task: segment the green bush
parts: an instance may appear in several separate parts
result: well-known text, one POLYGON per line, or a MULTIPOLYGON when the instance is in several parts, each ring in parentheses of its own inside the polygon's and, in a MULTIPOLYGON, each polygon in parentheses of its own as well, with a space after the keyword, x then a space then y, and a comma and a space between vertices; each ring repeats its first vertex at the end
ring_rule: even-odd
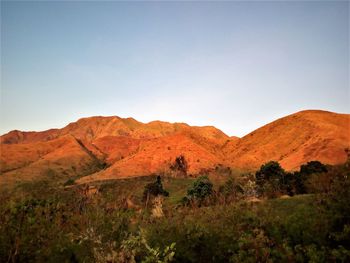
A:
POLYGON ((317 192, 324 192, 330 184, 330 178, 327 173, 328 169, 325 165, 318 161, 312 161, 300 166, 300 171, 293 174, 294 178, 294 189, 295 194, 301 194, 317 192))
POLYGON ((306 164, 302 165, 301 165, 300 169, 300 173, 303 175, 309 175, 317 173, 323 173, 327 172, 327 168, 325 165, 318 161, 311 161, 306 164))
POLYGON ((255 175, 256 179, 256 183, 258 188, 258 194, 262 195, 266 195, 269 197, 274 197, 283 192, 284 188, 286 173, 279 163, 274 161, 271 161, 261 166, 261 168, 257 171, 255 175))
POLYGON ((213 185, 212 183, 207 176, 200 176, 194 181, 192 185, 187 191, 187 196, 183 198, 183 203, 189 203, 196 204, 200 206, 203 204, 207 197, 209 197, 213 192, 213 185))
POLYGON ((234 177, 230 177, 224 184, 220 186, 218 191, 219 193, 219 197, 224 200, 223 201, 224 203, 228 203, 236 200, 243 196, 244 192, 244 188, 243 187, 234 177))

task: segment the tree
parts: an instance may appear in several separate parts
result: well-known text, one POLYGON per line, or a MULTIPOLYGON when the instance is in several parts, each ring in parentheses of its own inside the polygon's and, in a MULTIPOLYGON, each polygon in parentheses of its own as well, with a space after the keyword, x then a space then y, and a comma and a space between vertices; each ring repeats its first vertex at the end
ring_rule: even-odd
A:
POLYGON ((301 165, 300 169, 300 173, 303 175, 308 175, 318 173, 322 173, 327 172, 327 166, 318 161, 311 161, 306 164, 302 165, 301 165))
MULTIPOLYGON (((294 175, 295 190, 297 194, 304 194, 308 192, 307 188, 306 186, 308 180, 312 185, 317 184, 318 179, 320 179, 320 177, 316 178, 315 177, 314 175, 318 174, 318 175, 326 173, 328 172, 326 165, 325 165, 318 161, 311 161, 306 164, 302 165, 301 164, 300 170, 299 172, 295 172, 294 175), (314 177, 313 179, 311 178, 314 177)), ((325 179, 324 176, 323 179, 325 179)), ((315 187, 310 187, 313 188, 315 187)))
POLYGON ((185 155, 181 155, 177 157, 176 156, 175 163, 169 167, 172 169, 170 170, 177 171, 182 175, 187 175, 188 165, 188 164, 184 156, 185 155))
POLYGON ((143 199, 144 201, 149 199, 151 196, 155 197, 159 195, 168 196, 169 196, 169 193, 164 189, 163 188, 160 176, 157 176, 156 182, 150 183, 145 186, 143 195, 143 199))
POLYGON ((285 187, 286 181, 286 173, 279 163, 275 161, 270 161, 270 162, 263 164, 259 170, 257 171, 255 175, 256 179, 256 183, 258 187, 258 193, 260 194, 264 194, 264 193, 271 197, 277 196, 276 195, 276 194, 283 191, 285 187))
POLYGON ((222 197, 223 197, 224 201, 224 203, 229 202, 235 200, 240 196, 244 194, 244 190, 241 184, 233 177, 230 177, 225 183, 219 187, 219 192, 222 197))
POLYGON ((182 200, 186 203, 191 202, 197 202, 199 206, 203 203, 205 199, 213 193, 213 185, 207 176, 199 176, 194 182, 187 192, 187 196, 182 200))

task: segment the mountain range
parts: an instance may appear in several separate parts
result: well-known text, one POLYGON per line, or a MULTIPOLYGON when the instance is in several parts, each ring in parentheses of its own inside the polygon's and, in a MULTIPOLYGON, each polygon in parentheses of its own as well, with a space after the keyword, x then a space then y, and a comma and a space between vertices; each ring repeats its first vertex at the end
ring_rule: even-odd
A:
POLYGON ((312 160, 318 160, 327 164, 337 164, 345 162, 347 158, 345 149, 350 148, 350 114, 342 114, 318 110, 307 110, 283 117, 255 130, 241 138, 228 136, 220 130, 212 126, 201 127, 188 125, 184 123, 171 123, 159 121, 143 123, 131 118, 121 118, 116 116, 83 118, 60 129, 52 129, 40 132, 26 132, 15 130, 0 136, 0 183, 12 183, 18 181, 32 180, 38 178, 59 176, 69 178, 78 178, 78 182, 85 182, 141 176, 160 173, 165 173, 171 169, 177 157, 184 156, 188 166, 188 175, 194 176, 204 171, 220 166, 249 171, 259 168, 264 163, 271 160, 277 161, 287 170, 295 170, 302 164, 312 160))

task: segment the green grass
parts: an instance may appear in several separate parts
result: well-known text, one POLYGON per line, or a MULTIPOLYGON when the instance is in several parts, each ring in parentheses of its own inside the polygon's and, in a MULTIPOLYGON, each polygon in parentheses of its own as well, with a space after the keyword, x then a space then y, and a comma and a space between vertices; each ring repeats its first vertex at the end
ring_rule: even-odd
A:
POLYGON ((165 199, 165 203, 170 205, 174 205, 180 202, 183 197, 187 195, 187 190, 193 182, 195 180, 191 178, 181 178, 177 179, 173 178, 168 178, 163 181, 163 186, 169 193, 169 197, 165 199))
POLYGON ((275 214, 276 216, 279 215, 287 215, 291 213, 293 211, 307 207, 309 209, 314 209, 314 203, 316 202, 315 197, 315 195, 311 194, 306 194, 304 195, 297 195, 289 198, 283 199, 284 198, 279 198, 267 200, 260 205, 265 208, 269 208, 272 216, 275 214))
MULTIPOLYGON (((111 180, 106 182, 97 182, 92 184, 100 188, 102 194, 106 197, 109 196, 111 200, 117 198, 134 197, 141 201, 145 185, 152 182, 156 181, 156 176, 147 176, 145 177, 137 177, 126 179, 111 180)), ((169 197, 165 198, 165 205, 169 205, 172 206, 180 203, 183 197, 187 196, 187 189, 192 185, 196 178, 186 177, 188 178, 178 178, 166 177, 162 179, 163 188, 169 192, 169 197)), ((216 176, 210 178, 214 185, 216 189, 229 177, 225 176, 216 176)))

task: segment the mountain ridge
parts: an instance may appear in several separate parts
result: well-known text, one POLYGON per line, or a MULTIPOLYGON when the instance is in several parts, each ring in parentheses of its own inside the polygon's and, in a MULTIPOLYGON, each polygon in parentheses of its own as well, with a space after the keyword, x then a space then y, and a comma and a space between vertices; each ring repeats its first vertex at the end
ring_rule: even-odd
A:
MULTIPOLYGON (((103 137, 104 133, 107 135, 121 136, 144 137, 150 138, 165 135, 163 134, 151 134, 152 132, 156 132, 160 127, 166 133, 168 134, 190 128, 215 131, 223 137, 228 137, 225 133, 213 126, 191 126, 185 123, 179 122, 174 122, 174 123, 156 120, 145 123, 138 121, 131 117, 123 118, 116 116, 93 116, 91 117, 87 117, 81 118, 74 122, 72 122, 62 128, 57 128, 40 131, 27 131, 13 130, 0 136, 0 143, 4 144, 8 144, 30 142, 48 140, 70 133, 77 133, 76 129, 85 129, 90 125, 95 125, 89 130, 84 131, 88 133, 99 131, 102 135, 93 138, 103 137), (116 131, 106 133, 110 127, 118 130, 116 131), (115 133, 119 131, 119 135, 115 133)), ((89 134, 92 136, 95 134, 89 134)))
POLYGON ((52 173, 67 177, 82 177, 81 181, 114 179, 135 176, 143 176, 168 171, 178 156, 184 155, 188 163, 188 175, 195 175, 219 165, 245 170, 252 170, 257 168, 266 161, 273 160, 279 161, 283 167, 289 170, 295 169, 302 163, 316 159, 329 164, 336 164, 346 161, 344 149, 350 147, 350 114, 340 114, 327 111, 315 110, 304 110, 278 119, 263 126, 240 138, 234 136, 230 137, 213 126, 191 126, 185 123, 173 123, 158 121, 143 123, 131 118, 121 118, 117 116, 97 116, 82 118, 75 122, 70 123, 61 129, 51 129, 39 132, 23 132, 15 130, 0 136, 0 173, 9 180, 29 180, 52 173))

